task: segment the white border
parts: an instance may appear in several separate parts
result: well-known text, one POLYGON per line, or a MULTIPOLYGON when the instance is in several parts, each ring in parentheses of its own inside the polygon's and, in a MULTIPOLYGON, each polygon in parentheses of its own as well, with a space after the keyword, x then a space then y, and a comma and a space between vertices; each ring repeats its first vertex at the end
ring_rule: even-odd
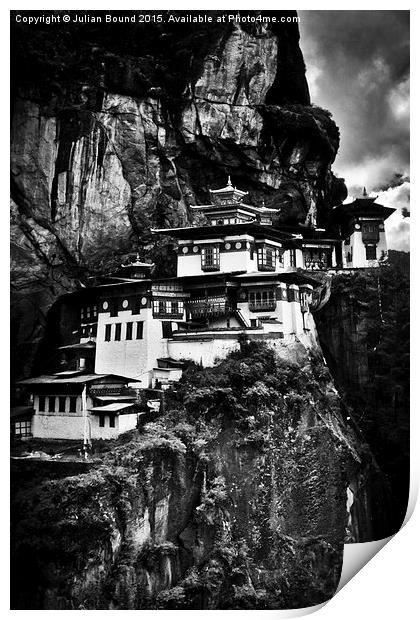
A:
MULTIPOLYGON (((319 611, 317 618, 342 620, 375 616, 385 620, 397 617, 401 620, 418 617, 417 591, 418 587, 418 565, 416 551, 418 545, 420 526, 420 514, 418 509, 402 530, 393 538, 386 548, 356 575, 346 587, 319 611)), ((76 9, 106 10, 102 3, 96 2, 73 1, 69 6, 62 3, 45 0, 39 8, 32 2, 8 3, 0 10, 3 50, 2 59, 8 58, 9 38, 9 9, 31 10, 76 9)), ((198 0, 194 2, 152 2, 144 0, 139 7, 139 2, 127 2, 123 4, 125 10, 142 10, 175 9, 179 10, 216 9, 256 9, 255 2, 232 0, 229 4, 215 0, 211 4, 198 0)), ((418 414, 413 405, 411 431, 412 440, 411 457, 412 469, 411 486, 415 491, 410 500, 413 505, 418 486, 419 462, 419 429, 418 414)), ((363 2, 356 0, 343 7, 340 3, 340 10, 410 10, 417 6, 412 2, 363 2)), ((316 4, 301 1, 292 6, 281 6, 273 2, 258 4, 258 8, 266 10, 337 10, 337 3, 323 1, 316 4)), ((19 616, 29 612, 8 610, 8 569, 9 555, 3 545, 3 555, 5 562, 2 572, 2 609, 8 613, 19 616)), ((4 237, 0 249, 4 274, 3 283, 8 281, 7 235, 7 209, 8 199, 5 195, 1 215, 4 219, 3 231, 4 237)), ((215 613, 219 615, 260 615, 274 614, 278 617, 296 617, 296 612, 272 612, 250 611, 209 612, 200 610, 199 613, 215 613)), ((420 33, 418 26, 417 10, 412 10, 412 57, 419 58, 415 53, 420 33)), ((3 192, 7 192, 6 174, 8 170, 8 142, 4 140, 5 148, 2 153, 3 192)), ((414 161, 417 165, 417 117, 412 122, 414 161)), ((414 179, 414 230, 417 231, 418 192, 416 179, 414 179)), ((412 284, 412 315, 416 318, 419 296, 412 284)), ((8 102, 6 97, 2 100, 3 110, 3 127, 8 127, 8 102)), ((2 436, 5 443, 3 452, 8 462, 8 418, 2 436)), ((413 110, 419 110, 417 79, 412 92, 413 110)), ((7 463, 2 469, 5 501, 8 497, 7 463)), ((419 376, 416 357, 413 361, 412 386, 416 385, 419 376)), ((160 612, 159 617, 170 617, 192 612, 181 611, 177 612, 160 612)), ((2 370, 8 368, 8 348, 5 343, 2 370)), ((414 242, 411 249, 413 256, 412 266, 418 264, 417 248, 414 242)), ((412 332, 413 351, 418 350, 418 336, 412 332)), ((2 531, 8 531, 8 514, 6 510, 2 531)), ((142 618, 157 613, 142 611, 142 618)), ((4 324, 8 319, 3 310, 4 324)), ((63 612, 54 611, 55 617, 63 612)), ((309 608, 307 612, 315 611, 316 608, 309 608)), ((44 612, 31 611, 36 615, 44 612)), ((94 615, 102 612, 93 610, 94 615)), ((121 613, 112 610, 111 614, 121 613)), ((419 170, 418 164, 413 170, 419 170)), ((412 239, 416 239, 414 231, 412 239)))

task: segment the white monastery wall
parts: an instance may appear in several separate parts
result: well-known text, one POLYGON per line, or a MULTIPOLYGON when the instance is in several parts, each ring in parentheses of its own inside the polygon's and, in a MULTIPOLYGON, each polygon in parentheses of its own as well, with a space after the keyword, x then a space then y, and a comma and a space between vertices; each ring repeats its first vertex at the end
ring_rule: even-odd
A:
POLYGON ((120 374, 127 377, 136 379, 146 388, 149 384, 149 371, 156 363, 157 358, 165 354, 165 349, 162 337, 162 321, 153 318, 152 308, 141 308, 139 314, 134 315, 129 311, 120 311, 116 317, 111 317, 109 313, 100 313, 98 319, 98 331, 95 364, 95 373, 103 373, 120 374), (136 325, 133 326, 133 340, 126 340, 126 322, 135 322, 143 320, 143 339, 136 339, 136 325), (115 341, 115 323, 122 323, 121 340, 115 341), (106 324, 111 324, 111 341, 105 341, 105 328, 106 324))
POLYGON ((74 439, 76 440, 83 439, 84 427, 84 418, 81 411, 76 414, 44 413, 37 413, 33 416, 32 429, 33 436, 36 438, 55 439, 74 439))
POLYGON ((175 339, 169 341, 169 347, 170 357, 177 360, 187 359, 193 361, 206 367, 214 366, 218 358, 222 359, 228 355, 231 351, 239 350, 239 343, 236 335, 232 335, 232 339, 212 339, 192 340, 191 341, 175 339))
POLYGON ((379 259, 381 258, 382 252, 387 253, 387 249, 386 236, 384 231, 379 231, 379 241, 376 246, 376 260, 366 260, 366 246, 362 239, 362 230, 354 230, 350 237, 350 245, 343 245, 343 265, 348 267, 359 268, 377 267, 379 264, 379 259), (352 261, 348 262, 347 259, 347 253, 348 251, 352 252, 352 261))

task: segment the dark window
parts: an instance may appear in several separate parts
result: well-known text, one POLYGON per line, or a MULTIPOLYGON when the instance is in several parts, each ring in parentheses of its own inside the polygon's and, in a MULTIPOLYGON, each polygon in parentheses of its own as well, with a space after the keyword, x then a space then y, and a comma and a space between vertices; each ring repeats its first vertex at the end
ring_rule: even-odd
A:
POLYGON ((172 327, 171 322, 165 321, 163 321, 162 324, 162 337, 164 338, 168 338, 172 337, 172 327))
POLYGON ((69 403, 69 412, 76 412, 77 410, 77 397, 75 396, 70 396, 69 403))
POLYGON ((120 341, 121 339, 121 323, 116 323, 115 326, 115 341, 120 341))
POLYGON ((59 397, 59 407, 58 411, 61 412, 65 412, 66 404, 66 397, 59 397))
POLYGON ((110 315, 111 317, 115 317, 118 316, 119 304, 119 300, 112 300, 110 303, 110 315))
POLYGON ((44 412, 45 412, 45 406, 46 400, 45 396, 39 396, 39 411, 44 412))
POLYGON ((111 324, 106 324, 105 327, 105 341, 110 341, 111 339, 111 324))
POLYGON ((376 251, 376 246, 374 245, 367 245, 366 248, 366 259, 369 260, 376 260, 377 256, 376 251))
POLYGON ((290 251, 290 266, 295 267, 296 267, 296 251, 297 250, 293 249, 291 250, 290 251))
POLYGON ((109 425, 111 428, 115 428, 115 416, 114 414, 110 414, 109 417, 109 425))
POLYGON ((99 417, 99 425, 100 427, 104 427, 105 425, 105 416, 104 414, 100 414, 99 417))
POLYGON ((136 339, 142 339, 143 337, 143 321, 138 321, 136 327, 136 339))
POLYGON ((56 400, 55 396, 51 396, 49 397, 48 398, 48 411, 50 412, 54 412, 55 410, 55 400, 56 400))
POLYGON ((132 338, 133 328, 133 324, 132 322, 128 322, 126 325, 126 340, 131 340, 132 338))
POLYGON ((258 325, 257 319, 251 319, 250 322, 251 327, 256 328, 258 325))

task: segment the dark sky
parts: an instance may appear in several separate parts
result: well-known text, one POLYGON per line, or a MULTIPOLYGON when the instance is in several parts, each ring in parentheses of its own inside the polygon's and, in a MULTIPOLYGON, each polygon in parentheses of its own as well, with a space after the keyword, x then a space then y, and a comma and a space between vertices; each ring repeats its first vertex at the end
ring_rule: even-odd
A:
POLYGON ((341 133, 341 145, 333 168, 337 175, 345 178, 351 196, 357 195, 364 186, 371 195, 378 195, 378 203, 398 208, 398 212, 389 218, 387 228, 389 248, 409 250, 409 219, 401 217, 401 210, 409 206, 409 11, 338 11, 299 11, 300 20, 301 46, 307 68, 307 75, 312 102, 331 111, 341 133))

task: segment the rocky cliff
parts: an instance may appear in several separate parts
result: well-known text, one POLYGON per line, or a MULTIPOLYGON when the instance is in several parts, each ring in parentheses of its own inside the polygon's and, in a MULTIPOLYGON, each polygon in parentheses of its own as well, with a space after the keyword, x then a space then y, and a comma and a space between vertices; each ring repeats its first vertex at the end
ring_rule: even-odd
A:
POLYGON ((214 369, 204 369, 191 365, 174 391, 167 393, 165 415, 139 432, 133 432, 98 456, 89 473, 51 479, 52 467, 40 480, 40 463, 34 470, 35 478, 19 473, 12 509, 13 572, 13 608, 80 609, 266 609, 306 607, 331 598, 340 579, 343 542, 391 534, 386 517, 386 488, 368 450, 345 415, 325 364, 298 343, 287 350, 288 361, 262 344, 245 345, 214 369), (371 484, 376 488, 372 502, 371 484))
POLYGON ((139 248, 157 262, 159 274, 169 273, 173 267, 167 259, 170 249, 151 242, 150 226, 182 225, 191 220, 189 205, 208 202, 208 189, 223 186, 229 173, 237 186, 250 192, 251 200, 278 208, 280 221, 302 221, 310 207, 317 204, 321 221, 331 204, 345 197, 345 185, 330 172, 339 145, 339 132, 328 112, 311 106, 296 23, 213 24, 71 24, 29 26, 15 23, 12 14, 13 113, 11 159, 12 189, 13 329, 18 374, 32 372, 35 352, 44 331, 46 315, 57 295, 83 284, 88 276, 115 267, 128 252, 139 248))
MULTIPOLYGON (((343 401, 351 410, 351 414, 369 445, 388 481, 393 497, 388 510, 388 516, 396 532, 404 520, 408 499, 409 467, 410 340, 409 289, 409 254, 390 250, 387 264, 378 269, 337 275, 333 278, 328 302, 314 315, 323 352, 343 401)), ((371 494, 376 489, 372 485, 371 494)))

